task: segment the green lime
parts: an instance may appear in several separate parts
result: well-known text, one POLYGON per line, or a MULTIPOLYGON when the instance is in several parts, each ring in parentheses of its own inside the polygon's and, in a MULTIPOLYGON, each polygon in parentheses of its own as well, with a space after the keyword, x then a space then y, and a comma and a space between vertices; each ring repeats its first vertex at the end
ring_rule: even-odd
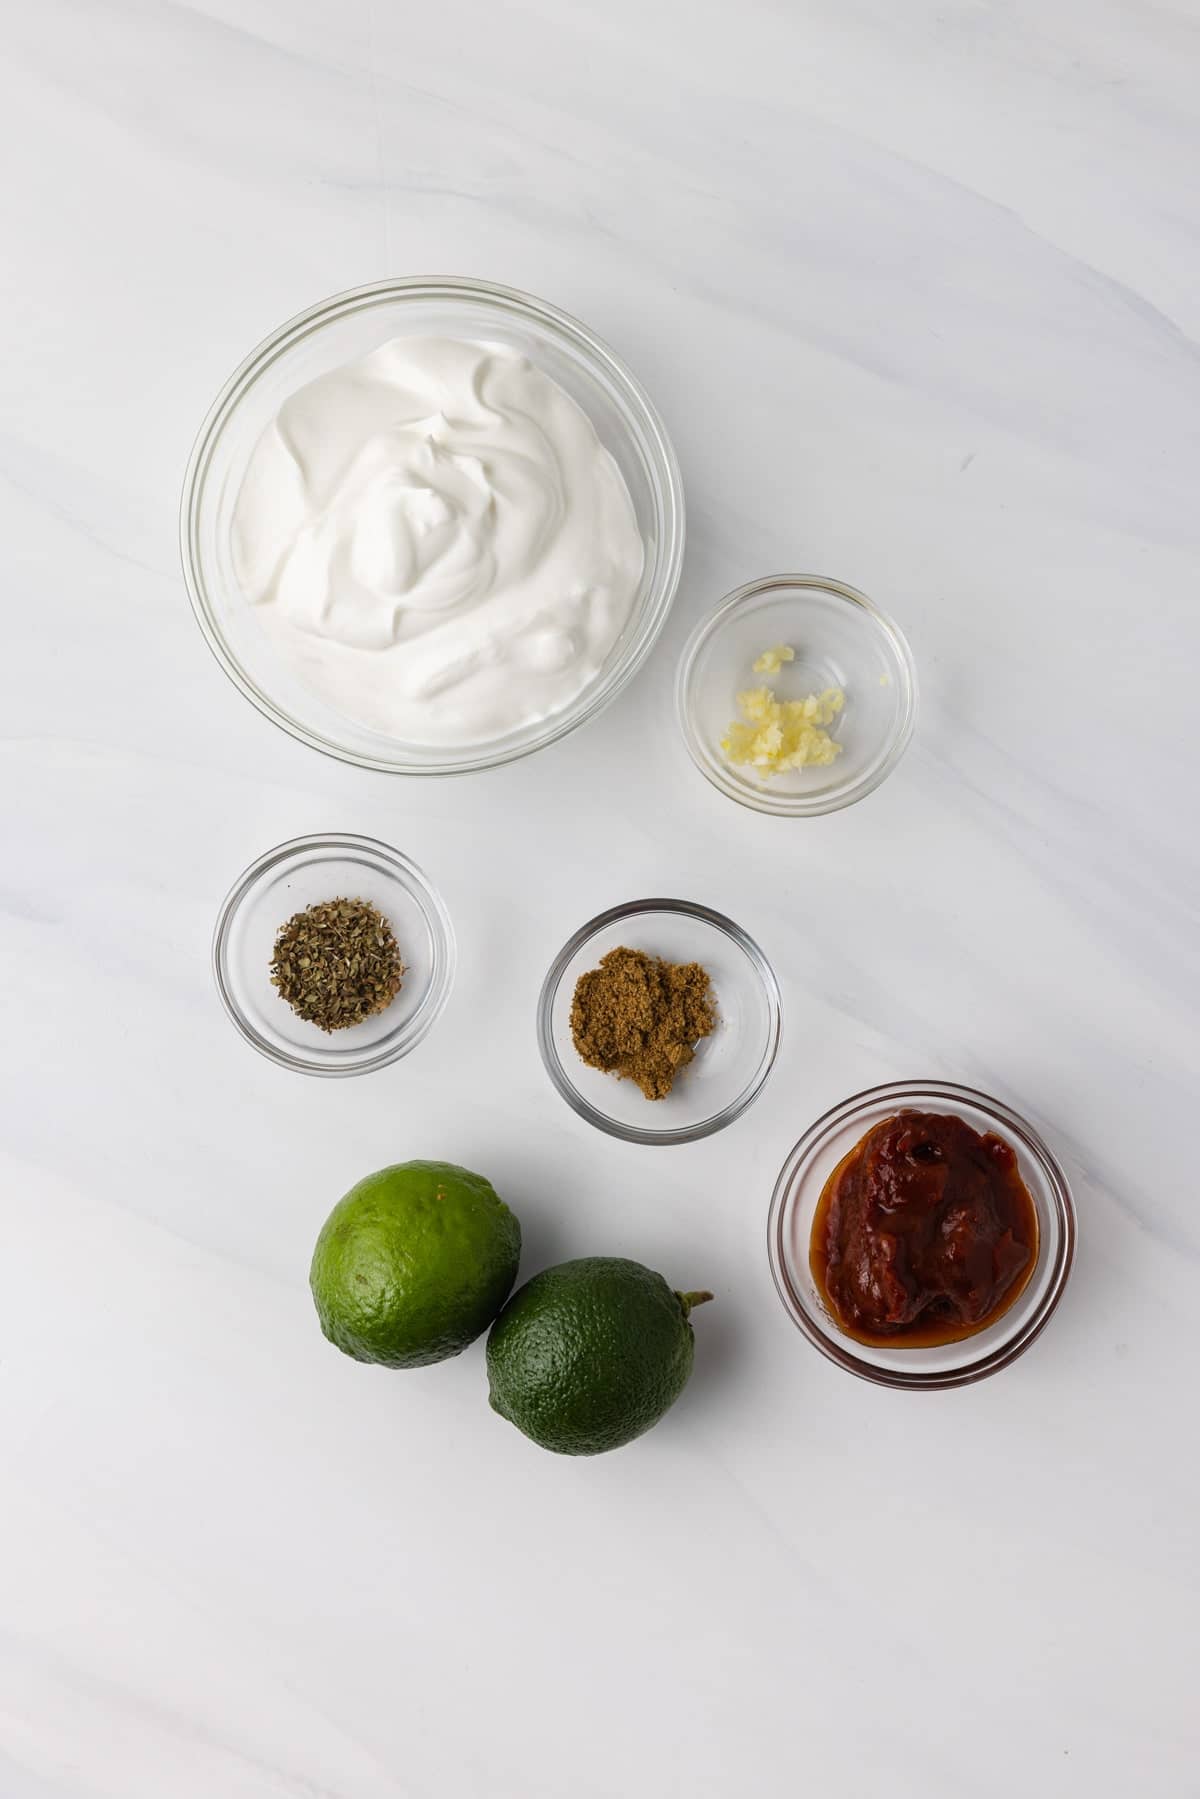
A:
POLYGON ((447 1162, 412 1161, 386 1168, 357 1183, 334 1208, 321 1231, 312 1258, 310 1284, 324 1335, 355 1360, 408 1368, 434 1363, 459 1353, 491 1323, 512 1288, 520 1261, 520 1224, 486 1179, 447 1162))
POLYGON ((540 1272, 514 1294, 492 1327, 487 1347, 491 1407, 542 1447, 562 1454, 589 1455, 611 1450, 634 1439, 658 1421, 679 1396, 691 1374, 695 1347, 689 1311, 712 1294, 673 1292, 661 1275, 629 1259, 592 1257, 567 1262, 540 1272))

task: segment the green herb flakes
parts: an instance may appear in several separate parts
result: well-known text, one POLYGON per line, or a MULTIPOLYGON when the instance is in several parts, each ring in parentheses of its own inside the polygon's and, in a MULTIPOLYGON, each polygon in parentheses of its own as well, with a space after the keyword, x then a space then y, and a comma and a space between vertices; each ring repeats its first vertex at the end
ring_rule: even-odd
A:
POLYGON ((390 922, 374 907, 362 899, 335 898, 295 914, 279 929, 270 966, 271 982, 297 1015, 328 1033, 354 1025, 387 1009, 399 991, 405 969, 390 922))

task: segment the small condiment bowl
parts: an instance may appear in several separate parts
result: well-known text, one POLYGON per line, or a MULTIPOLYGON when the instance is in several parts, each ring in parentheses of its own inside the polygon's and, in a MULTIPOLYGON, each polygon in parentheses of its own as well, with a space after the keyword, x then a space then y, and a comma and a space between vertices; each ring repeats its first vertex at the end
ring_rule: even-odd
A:
POLYGON ((425 1037, 444 1007, 453 983, 455 952, 453 932, 446 908, 429 880, 411 860, 392 847, 362 836, 325 834, 295 839, 265 853, 242 874, 221 907, 213 939, 213 969, 222 1004, 240 1033, 255 1049, 284 1067, 314 1075, 347 1076, 376 1070, 403 1057, 425 1037), (390 921, 406 968, 400 991, 386 1010, 358 1024, 328 1034, 298 1016, 270 983, 270 967, 277 931, 287 920, 310 905, 341 897, 364 899, 390 921))
POLYGON ((695 765, 720 792, 754 810, 780 817, 811 817, 849 806, 878 787, 899 761, 912 736, 917 708, 916 673, 911 651, 899 628, 866 595, 838 580, 802 574, 775 576, 749 583, 726 597, 696 628, 683 651, 677 682, 677 709, 685 741, 695 765), (831 687, 843 689, 846 703, 828 731, 843 747, 832 764, 767 776, 730 764, 720 746, 731 722, 738 717, 737 693, 766 684, 783 699, 804 697, 831 687), (796 658, 775 675, 755 673, 752 665, 769 647, 792 646, 796 658))
POLYGON ((779 1295, 794 1322, 816 1348, 845 1370, 877 1384, 908 1389, 938 1389, 966 1385, 1009 1365, 1040 1335, 1061 1297, 1073 1261, 1076 1227, 1072 1196, 1060 1165, 1036 1131, 1008 1106, 968 1087, 934 1080, 887 1084, 850 1097, 815 1122, 794 1147, 779 1175, 771 1204, 768 1233, 770 1263, 779 1295), (1010 1308, 986 1329, 959 1341, 931 1348, 875 1347, 846 1336, 830 1313, 816 1285, 808 1259, 815 1212, 825 1183, 842 1158, 877 1124, 904 1109, 955 1114, 980 1133, 992 1131, 1011 1144, 1036 1209, 1039 1237, 1037 1262, 1030 1279, 1010 1308))
POLYGON ((619 906, 600 914, 575 933, 553 960, 538 1001, 537 1026, 541 1056, 552 1083, 571 1108, 600 1130, 627 1141, 648 1145, 684 1144, 717 1132, 742 1114, 760 1093, 774 1062, 781 1038, 781 1000, 774 972, 758 945, 731 919, 698 904, 672 899, 646 899, 619 906), (717 1013, 716 1030, 696 1045, 695 1059, 681 1074, 665 1099, 648 1100, 633 1081, 586 1066, 573 1045, 570 1017, 576 982, 610 950, 622 946, 677 963, 698 962, 710 975, 717 1013))

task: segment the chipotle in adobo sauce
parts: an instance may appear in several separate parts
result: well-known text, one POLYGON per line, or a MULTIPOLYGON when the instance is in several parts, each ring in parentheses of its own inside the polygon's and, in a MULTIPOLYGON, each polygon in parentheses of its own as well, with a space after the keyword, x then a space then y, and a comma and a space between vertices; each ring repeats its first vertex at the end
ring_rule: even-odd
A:
POLYGON ((817 1286, 843 1332, 866 1344, 933 1347, 962 1339, 986 1328, 1012 1305, 1030 1277, 1037 1260, 1038 1228, 1034 1202, 1020 1175, 1015 1152, 999 1135, 978 1133, 957 1116, 907 1110, 876 1124, 840 1162, 823 1188, 811 1230, 810 1263, 817 1286))

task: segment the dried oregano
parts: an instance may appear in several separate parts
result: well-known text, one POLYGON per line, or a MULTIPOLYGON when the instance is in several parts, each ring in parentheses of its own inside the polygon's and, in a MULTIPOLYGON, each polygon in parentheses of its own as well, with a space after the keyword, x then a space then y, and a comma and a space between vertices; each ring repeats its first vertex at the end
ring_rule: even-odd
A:
POLYGON ((295 914, 279 929, 270 966, 270 981, 297 1014, 327 1033, 351 1026, 385 1010, 398 993, 405 969, 390 922, 374 907, 362 899, 335 898, 295 914))

